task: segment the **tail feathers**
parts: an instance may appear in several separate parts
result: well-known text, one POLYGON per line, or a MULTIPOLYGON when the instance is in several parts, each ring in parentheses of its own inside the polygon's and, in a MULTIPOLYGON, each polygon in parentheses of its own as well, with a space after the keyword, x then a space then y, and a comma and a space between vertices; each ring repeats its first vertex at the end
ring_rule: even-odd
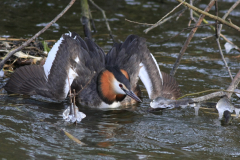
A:
POLYGON ((43 67, 42 66, 32 65, 30 66, 26 66, 18 68, 12 75, 11 77, 5 86, 4 85, 5 90, 6 90, 11 93, 15 93, 22 94, 33 95, 37 94, 36 91, 36 90, 41 89, 39 90, 44 90, 46 83, 47 83, 46 78, 43 67))
POLYGON ((175 100, 180 97, 181 97, 181 94, 180 89, 177 82, 174 77, 173 77, 166 73, 162 72, 161 71, 163 78, 163 84, 161 94, 162 94, 161 96, 165 98, 175 100))

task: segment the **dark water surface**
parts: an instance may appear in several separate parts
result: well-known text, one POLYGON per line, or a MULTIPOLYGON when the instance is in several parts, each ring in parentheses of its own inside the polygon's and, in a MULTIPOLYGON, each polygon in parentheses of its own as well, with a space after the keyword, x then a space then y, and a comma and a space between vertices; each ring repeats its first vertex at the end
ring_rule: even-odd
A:
MULTIPOLYGON (((166 110, 154 114, 147 112, 150 101, 145 90, 143 96, 143 103, 136 107, 128 109, 98 110, 80 106, 80 110, 88 116, 77 126, 69 125, 62 120, 62 111, 68 106, 68 101, 57 104, 38 101, 25 96, 10 96, 3 92, 0 97, 0 158, 7 159, 136 159, 240 159, 240 119, 234 119, 232 125, 222 126, 215 109, 200 109, 199 115, 195 117, 193 108, 166 110), (84 147, 79 145, 60 133, 59 129, 64 129, 86 144, 84 147)), ((130 34, 136 34, 146 38, 149 48, 156 58, 162 70, 169 73, 189 32, 185 31, 171 40, 162 42, 187 27, 188 19, 188 10, 178 21, 172 20, 146 34, 142 33, 146 26, 125 22, 125 18, 145 23, 154 23, 162 17, 178 4, 175 0, 164 0, 164 4, 157 0, 148 1, 144 0, 124 0, 104 1, 96 0, 95 2, 105 10, 116 41, 121 42, 130 34)), ((201 28, 196 33, 190 44, 175 76, 181 88, 183 94, 196 92, 209 89, 226 89, 231 81, 219 55, 215 39, 211 38, 204 40, 200 39, 215 34, 210 28, 201 28)), ((68 1, 41 0, 37 1, 19 0, 0 1, 0 37, 6 37, 29 38, 41 29, 49 22, 67 5, 68 1)), ((73 31, 83 35, 81 24, 79 20, 81 15, 80 1, 77 1, 72 8, 49 29, 38 38, 41 39, 58 39, 64 32, 73 31)), ((92 12, 98 32, 93 36, 96 43, 107 52, 111 47, 113 43, 108 34, 102 14, 91 5, 92 12)), ((234 76, 240 68, 238 56, 239 52, 233 50, 225 56, 234 76)), ((235 43, 240 45, 240 33, 225 26, 222 33, 235 43)), ((228 0, 219 0, 219 14, 221 18, 234 1, 228 0)), ((240 5, 230 15, 231 21, 240 27, 240 5)), ((209 1, 204 0, 196 6, 204 9, 209 1)), ((0 79, 0 87, 8 80, 8 77, 0 79)), ((222 47, 225 42, 221 39, 222 47)), ((238 99, 234 97, 234 103, 238 99)))

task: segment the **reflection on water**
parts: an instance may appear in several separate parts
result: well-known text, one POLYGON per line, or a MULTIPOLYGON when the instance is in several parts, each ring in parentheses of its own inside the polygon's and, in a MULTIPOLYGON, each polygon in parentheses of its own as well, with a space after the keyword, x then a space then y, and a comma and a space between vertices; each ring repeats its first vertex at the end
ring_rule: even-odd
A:
MULTIPOLYGON (((222 126, 218 118, 216 108, 201 108, 197 117, 193 108, 167 110, 151 113, 147 111, 150 103, 146 91, 143 92, 143 103, 134 107, 111 110, 100 110, 79 106, 81 112, 85 113, 87 117, 82 122, 75 126, 64 122, 61 116, 68 104, 67 100, 61 103, 49 103, 38 101, 27 96, 9 96, 1 90, 0 103, 0 157, 8 159, 51 159, 151 159, 161 158, 165 159, 180 158, 185 159, 228 158, 240 156, 240 142, 239 119, 233 119, 232 125, 222 126), (85 146, 80 146, 60 133, 62 128, 86 144, 85 146)), ((130 34, 137 34, 146 38, 150 49, 156 58, 162 70, 169 73, 187 36, 188 31, 181 33, 178 37, 162 43, 161 41, 175 35, 187 26, 188 20, 186 16, 181 17, 178 21, 172 20, 146 34, 142 32, 147 27, 123 21, 125 18, 141 22, 154 23, 176 5, 176 1, 165 1, 161 3, 155 0, 150 2, 146 0, 104 1, 95 0, 105 10, 116 41, 121 42, 130 34)), ((181 62, 176 78, 184 94, 210 89, 226 88, 231 81, 221 60, 214 39, 201 40, 201 38, 214 34, 209 28, 198 30, 181 62)), ((28 1, 24 0, 18 1, 10 1, 0 2, 0 36, 30 37, 38 31, 67 5, 68 1, 28 1)), ((77 1, 73 7, 52 27, 39 37, 42 39, 58 39, 63 32, 75 31, 82 35, 82 28, 79 21, 80 15, 80 1, 77 1)), ((93 36, 96 42, 107 52, 111 47, 113 42, 109 37, 102 15, 96 9, 91 6, 98 32, 93 36)), ((240 68, 239 63, 238 52, 234 50, 226 55, 231 70, 234 76, 240 68)), ((240 38, 235 30, 224 27, 224 33, 238 45, 240 38)), ((221 0, 220 14, 224 14, 233 3, 221 0)), ((231 20, 239 26, 238 16, 240 11, 238 7, 231 15, 231 20)), ((8 77, 0 78, 0 86, 7 82, 8 77)), ((209 2, 204 0, 201 4, 206 4, 209 2)), ((203 9, 206 5, 199 5, 203 9)), ((234 97, 234 102, 238 99, 234 97)))

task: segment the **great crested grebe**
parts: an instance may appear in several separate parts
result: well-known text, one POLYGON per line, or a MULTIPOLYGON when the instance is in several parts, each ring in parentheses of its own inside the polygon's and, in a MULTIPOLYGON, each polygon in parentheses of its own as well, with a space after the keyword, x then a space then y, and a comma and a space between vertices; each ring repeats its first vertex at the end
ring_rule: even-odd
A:
POLYGON ((145 39, 132 34, 122 43, 115 43, 110 51, 106 55, 103 50, 89 38, 82 39, 79 35, 73 32, 68 33, 62 35, 62 36, 53 47, 49 53, 45 63, 43 66, 38 65, 24 66, 19 68, 14 72, 4 88, 9 92, 30 95, 39 95, 56 100, 63 100, 66 98, 69 91, 69 86, 78 93, 78 102, 83 105, 100 108, 107 107, 117 107, 121 105, 127 105, 142 101, 138 97, 140 90, 137 84, 140 76, 140 78, 146 88, 150 99, 152 99, 169 94, 177 95, 178 90, 174 90, 175 84, 171 85, 172 77, 167 74, 162 74, 154 57, 150 52, 147 47, 145 39), (169 81, 168 85, 164 85, 163 80, 169 81))

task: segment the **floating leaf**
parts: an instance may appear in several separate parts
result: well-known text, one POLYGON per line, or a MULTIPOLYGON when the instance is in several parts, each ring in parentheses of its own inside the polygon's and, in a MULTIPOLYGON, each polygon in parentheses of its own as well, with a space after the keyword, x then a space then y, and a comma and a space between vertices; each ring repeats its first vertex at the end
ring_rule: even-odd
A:
POLYGON ((86 144, 82 142, 78 139, 76 138, 72 135, 66 131, 62 129, 61 131, 64 132, 64 133, 68 138, 81 145, 86 145, 86 144))

